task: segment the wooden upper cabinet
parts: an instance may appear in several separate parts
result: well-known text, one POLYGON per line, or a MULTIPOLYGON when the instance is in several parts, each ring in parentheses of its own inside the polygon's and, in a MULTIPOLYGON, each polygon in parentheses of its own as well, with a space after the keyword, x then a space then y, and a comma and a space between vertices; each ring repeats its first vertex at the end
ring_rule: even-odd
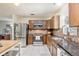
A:
POLYGON ((43 20, 43 29, 47 29, 47 20, 43 20))
POLYGON ((47 20, 29 20, 29 29, 47 29, 47 20))
POLYGON ((59 29, 60 23, 60 17, 61 16, 57 15, 55 16, 54 17, 54 29, 59 29))
POLYGON ((50 20, 50 29, 53 29, 54 25, 54 18, 53 16, 50 20))
POLYGON ((47 27, 46 25, 47 29, 50 29, 50 20, 47 20, 47 25, 46 23, 47 27))
POLYGON ((33 27, 33 23, 32 25, 33 21, 29 20, 29 29, 32 29, 33 27))
POLYGON ((60 23, 60 16, 58 15, 56 15, 52 17, 50 21, 51 25, 50 24, 51 29, 59 29, 60 23))
POLYGON ((79 3, 69 3, 69 22, 70 26, 79 26, 79 3))

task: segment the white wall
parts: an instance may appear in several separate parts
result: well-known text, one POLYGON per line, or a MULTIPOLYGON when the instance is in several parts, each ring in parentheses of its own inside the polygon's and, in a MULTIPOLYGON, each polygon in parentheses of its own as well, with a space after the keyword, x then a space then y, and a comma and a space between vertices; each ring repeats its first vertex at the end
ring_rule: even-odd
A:
POLYGON ((68 12, 69 14, 68 5, 69 4, 65 4, 63 8, 62 8, 58 14, 59 16, 60 14, 60 28, 61 28, 66 24, 65 21, 66 17, 70 17, 69 16, 68 12))
MULTIPOLYGON (((7 24, 10 24, 13 28, 13 21, 12 17, 2 17, 4 16, 0 17, 0 34, 5 34, 3 29, 5 28, 7 24)), ((11 34, 11 40, 12 38, 12 32, 11 34)))
MULTIPOLYGON (((59 16, 60 14, 60 28, 61 28, 65 25, 67 25, 66 21, 68 20, 69 20, 69 9, 68 4, 65 4, 65 5, 58 14, 59 16), (68 18, 67 19, 67 17, 68 17, 68 18)), ((66 26, 65 26, 63 30, 64 33, 67 34, 67 27, 68 27, 70 28, 68 28, 68 32, 69 31, 71 35, 77 35, 77 28, 75 27, 70 27, 69 26, 70 25, 66 26)), ((68 21, 68 22, 69 22, 70 21, 68 21)))
POLYGON ((11 24, 11 22, 9 21, 0 21, 0 34, 4 34, 4 29, 5 29, 7 24, 11 24))

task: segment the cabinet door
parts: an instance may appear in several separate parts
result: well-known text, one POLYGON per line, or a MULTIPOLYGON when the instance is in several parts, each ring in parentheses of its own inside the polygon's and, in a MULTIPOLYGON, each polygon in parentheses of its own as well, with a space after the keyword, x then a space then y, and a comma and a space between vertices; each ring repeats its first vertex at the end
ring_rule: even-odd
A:
POLYGON ((70 26, 79 26, 79 3, 69 3, 69 22, 70 26))
POLYGON ((50 20, 47 20, 47 24, 46 22, 47 26, 47 29, 50 29, 50 20))
POLYGON ((59 29, 60 21, 60 16, 58 15, 54 16, 53 16, 50 21, 51 25, 51 27, 50 25, 51 29, 59 29))
POLYGON ((58 16, 54 16, 54 24, 53 25, 54 29, 59 29, 60 21, 60 16, 56 15, 58 16))
POLYGON ((47 44, 47 35, 44 35, 43 38, 43 43, 46 44, 47 44))
POLYGON ((53 56, 57 56, 57 47, 53 46, 52 47, 52 52, 53 56))
POLYGON ((33 39, 32 35, 28 35, 28 44, 32 44, 33 43, 33 39))
POLYGON ((50 20, 50 29, 53 29, 54 23, 54 18, 53 16, 50 20))
POLYGON ((42 20, 43 24, 43 28, 41 29, 46 29, 47 27, 46 22, 47 24, 47 20, 42 20))
POLYGON ((29 20, 29 29, 32 29, 33 27, 33 21, 31 20, 29 20))

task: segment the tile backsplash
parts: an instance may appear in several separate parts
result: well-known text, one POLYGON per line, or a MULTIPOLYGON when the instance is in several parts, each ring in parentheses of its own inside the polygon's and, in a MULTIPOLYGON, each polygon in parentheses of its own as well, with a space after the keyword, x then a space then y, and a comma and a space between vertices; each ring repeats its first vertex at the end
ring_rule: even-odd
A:
POLYGON ((74 35, 77 36, 77 27, 70 27, 69 29, 70 35, 74 35))

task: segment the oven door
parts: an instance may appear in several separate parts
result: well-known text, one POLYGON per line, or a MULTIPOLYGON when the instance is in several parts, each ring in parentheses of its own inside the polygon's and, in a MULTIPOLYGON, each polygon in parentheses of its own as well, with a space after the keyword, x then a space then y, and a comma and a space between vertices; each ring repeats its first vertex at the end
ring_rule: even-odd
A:
POLYGON ((34 36, 33 38, 33 42, 43 42, 43 36, 34 36))

